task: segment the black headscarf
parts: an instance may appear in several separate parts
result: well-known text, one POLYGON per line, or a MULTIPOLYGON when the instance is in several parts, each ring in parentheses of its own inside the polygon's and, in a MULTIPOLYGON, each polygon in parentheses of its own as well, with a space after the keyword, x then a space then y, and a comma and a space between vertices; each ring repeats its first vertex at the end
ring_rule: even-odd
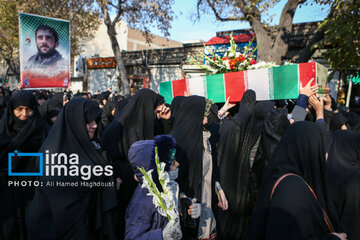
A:
POLYGON ((328 156, 327 166, 327 170, 329 185, 331 187, 331 191, 340 220, 341 225, 349 240, 360 239, 360 158, 360 134, 350 131, 338 131, 334 133, 332 142, 328 156))
POLYGON ((203 121, 204 117, 206 100, 204 97, 196 96, 189 96, 181 99, 174 112, 176 117, 175 118, 172 129, 170 133, 175 139, 177 144, 176 149, 176 154, 175 159, 180 163, 178 180, 180 191, 184 192, 188 197, 201 199, 202 179, 202 165, 203 143, 203 121))
POLYGON ((116 107, 117 103, 115 102, 110 101, 109 103, 108 101, 102 109, 101 119, 98 128, 98 136, 100 137, 105 129, 111 122, 114 118, 114 117, 112 114, 112 109, 113 111, 116 107))
POLYGON ((164 98, 160 95, 149 89, 140 89, 136 93, 129 101, 119 114, 119 116, 108 126, 103 134, 102 140, 104 148, 108 151, 111 159, 121 159, 126 162, 128 162, 127 157, 130 146, 135 142, 139 140, 148 140, 154 138, 154 111, 160 104, 164 103, 164 98))
POLYGON ((262 177, 265 169, 268 165, 272 155, 274 153, 275 149, 280 141, 282 136, 290 124, 287 118, 287 109, 280 108, 276 108, 271 110, 265 120, 264 125, 264 129, 262 133, 260 142, 252 168, 252 172, 255 179, 256 186, 253 187, 257 189, 261 182, 262 177))
MULTIPOLYGON (((7 110, 0 122, 0 136, 1 134, 0 142, 1 150, 4 150, 6 155, 10 152, 14 150, 18 150, 20 152, 37 152, 46 136, 48 131, 47 126, 43 120, 38 110, 38 104, 34 96, 30 92, 23 90, 15 91, 9 100, 7 107, 7 110), (26 120, 21 120, 16 117, 14 113, 14 109, 19 106, 25 106, 33 110, 33 114, 26 120)), ((2 162, 5 159, 1 159, 2 162)))
POLYGON ((341 130, 341 128, 344 124, 346 125, 348 121, 348 119, 340 113, 336 113, 332 115, 329 126, 329 130, 333 132, 338 131, 336 130, 341 130))
POLYGON ((119 118, 117 117, 121 114, 120 113, 122 110, 127 104, 129 102, 130 98, 127 98, 123 99, 119 101, 115 101, 116 103, 114 118, 119 118))
POLYGON ((277 147, 274 153, 269 166, 266 170, 254 210, 247 239, 305 239, 316 236, 320 237, 330 233, 324 220, 322 209, 327 213, 336 231, 338 224, 338 218, 332 200, 326 178, 325 141, 326 138, 322 129, 314 123, 303 121, 295 123, 288 128, 277 147), (272 200, 270 200, 273 187, 276 181, 282 176, 288 173, 293 173, 301 176, 290 176, 281 181, 274 193, 272 200), (318 199, 317 201, 314 196, 305 183, 300 177, 302 177, 306 182, 312 188, 318 199))
MULTIPOLYGON (((18 187, 8 186, 8 180, 17 181, 25 180, 33 181, 34 179, 27 177, 8 176, 8 154, 17 150, 21 152, 33 153, 38 151, 48 132, 47 125, 42 119, 38 110, 38 105, 34 96, 28 91, 20 90, 22 91, 15 91, 9 100, 6 112, 0 122, 0 204, 2 208, 0 219, 0 238, 4 239, 4 230, 7 230, 10 238, 19 239, 21 235, 25 235, 24 220, 24 215, 26 206, 33 196, 33 187, 18 187), (33 114, 28 119, 23 121, 17 118, 14 114, 14 109, 19 106, 25 106, 33 109, 33 114)), ((32 172, 36 171, 36 160, 28 158, 24 162, 24 159, 19 157, 12 157, 12 165, 11 163, 12 172, 32 172)))
POLYGON ((251 211, 249 208, 250 181, 250 164, 249 155, 251 148, 250 144, 251 138, 251 131, 254 125, 254 111, 256 100, 256 96, 254 90, 247 90, 244 94, 240 104, 239 112, 230 120, 223 120, 220 125, 220 135, 218 147, 218 165, 220 173, 220 182, 228 200, 229 204, 229 210, 225 211, 219 211, 218 216, 220 229, 224 239, 239 239, 245 235, 251 211))
POLYGON ((137 185, 137 184, 133 179, 133 172, 132 167, 128 160, 128 151, 133 143, 140 140, 151 140, 154 136, 154 111, 158 106, 164 102, 163 97, 148 89, 140 89, 136 93, 123 108, 119 114, 106 128, 101 139, 102 145, 107 152, 109 160, 113 163, 115 177, 119 177, 122 181, 121 189, 118 191, 119 201, 118 211, 120 220, 119 229, 120 227, 120 234, 124 234, 125 230, 125 224, 124 220, 125 216, 125 211, 128 204, 137 185))
POLYGON ((179 106, 184 98, 187 98, 184 96, 176 96, 172 101, 170 108, 171 110, 171 114, 172 118, 176 119, 175 118, 175 113, 176 113, 179 106))
MULTIPOLYGON (((117 202, 114 184, 110 187, 89 187, 81 186, 80 182, 84 180, 79 176, 44 176, 38 180, 44 182, 43 186, 37 188, 34 198, 29 207, 27 219, 28 235, 30 239, 103 239, 104 235, 109 238, 112 234, 109 229, 113 223, 107 222, 106 217, 109 212, 116 207, 117 202), (65 182, 78 183, 78 187, 47 187, 45 184, 48 181, 60 181, 65 182)), ((98 118, 101 114, 101 110, 94 101, 80 97, 75 97, 65 105, 53 126, 48 137, 43 144, 40 150, 43 154, 63 153, 69 156, 74 153, 78 155, 79 162, 78 167, 87 166, 101 166, 104 168, 109 163, 94 145, 88 134, 86 124, 98 118)), ((88 181, 107 183, 112 183, 114 178, 103 175, 99 176, 92 175, 88 181)), ((53 166, 50 161, 49 166, 53 166)))
POLYGON ((264 122, 265 118, 272 109, 274 109, 275 103, 276 102, 270 101, 261 101, 256 103, 254 110, 254 125, 251 134, 251 138, 252 138, 250 143, 252 148, 260 136, 264 128, 264 122))
POLYGON ((53 124, 53 122, 51 120, 51 118, 58 116, 63 106, 61 102, 54 99, 48 99, 42 104, 40 108, 40 112, 43 118, 47 123, 50 126, 54 125, 53 124))
POLYGON ((1 119, 5 112, 9 99, 9 97, 7 96, 2 95, 4 96, 0 96, 0 119, 1 119))

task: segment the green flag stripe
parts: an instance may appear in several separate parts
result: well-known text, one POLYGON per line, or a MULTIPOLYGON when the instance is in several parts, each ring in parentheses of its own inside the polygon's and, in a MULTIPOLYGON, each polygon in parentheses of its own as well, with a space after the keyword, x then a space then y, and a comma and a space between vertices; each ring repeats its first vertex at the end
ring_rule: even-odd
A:
POLYGON ((206 82, 207 98, 209 99, 211 99, 215 102, 225 102, 225 89, 224 78, 224 74, 216 74, 218 75, 214 75, 206 76, 206 82))
POLYGON ((294 99, 298 98, 298 85, 299 81, 298 72, 298 65, 286 65, 288 66, 284 66, 276 67, 272 68, 273 72, 273 81, 274 95, 274 99, 294 99))
POLYGON ((160 94, 164 97, 166 103, 171 104, 173 98, 172 83, 173 82, 169 81, 167 82, 163 82, 159 83, 160 90, 160 94))

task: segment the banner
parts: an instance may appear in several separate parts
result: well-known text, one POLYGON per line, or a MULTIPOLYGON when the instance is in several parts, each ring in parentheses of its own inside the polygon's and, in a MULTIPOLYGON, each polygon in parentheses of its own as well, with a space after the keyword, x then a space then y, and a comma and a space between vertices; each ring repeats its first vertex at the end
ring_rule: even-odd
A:
POLYGON ((69 83, 70 75, 70 22, 64 20, 51 18, 28 14, 20 13, 19 18, 20 25, 19 29, 20 59, 21 81, 23 88, 45 88, 68 87, 69 83))
POLYGON ((243 94, 246 90, 251 89, 255 91, 257 100, 297 99, 299 94, 299 86, 300 82, 304 87, 314 77, 320 88, 318 93, 327 94, 327 68, 317 63, 312 63, 305 63, 275 67, 227 73, 194 78, 163 82, 159 83, 160 89, 160 93, 165 99, 166 103, 171 103, 172 99, 177 96, 183 96, 186 94, 203 96, 217 103, 225 102, 228 97, 230 97, 230 102, 239 102, 242 98, 243 94))
POLYGON ((96 69, 111 68, 115 68, 116 66, 116 62, 114 57, 110 57, 108 58, 97 58, 87 59, 87 65, 88 69, 96 69))

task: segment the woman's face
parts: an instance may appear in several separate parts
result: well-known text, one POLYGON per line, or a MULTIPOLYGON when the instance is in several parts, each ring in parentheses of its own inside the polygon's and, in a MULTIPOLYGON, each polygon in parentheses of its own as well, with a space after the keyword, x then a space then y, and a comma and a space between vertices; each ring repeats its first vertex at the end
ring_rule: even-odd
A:
POLYGON ((92 122, 86 123, 86 127, 88 132, 89 138, 92 139, 94 138, 95 132, 97 128, 97 124, 95 120, 90 121, 92 122))
POLYGON ((23 120, 23 121, 28 119, 28 118, 32 116, 33 112, 33 109, 30 108, 26 106, 19 106, 17 107, 13 110, 14 114, 18 119, 23 120))
POLYGON ((178 169, 179 165, 179 163, 175 160, 171 163, 170 167, 170 171, 176 171, 178 169))

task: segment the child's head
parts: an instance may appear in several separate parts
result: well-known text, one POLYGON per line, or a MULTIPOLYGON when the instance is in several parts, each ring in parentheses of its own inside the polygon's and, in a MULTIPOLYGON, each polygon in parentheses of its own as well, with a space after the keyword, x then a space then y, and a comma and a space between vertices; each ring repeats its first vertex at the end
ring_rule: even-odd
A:
MULTIPOLYGON (((174 159, 176 150, 175 149, 176 143, 174 138, 168 135, 158 135, 152 140, 143 140, 135 142, 131 147, 128 154, 130 162, 133 168, 134 173, 137 178, 141 182, 142 177, 142 173, 137 169, 143 167, 147 171, 151 169, 156 169, 155 158, 155 146, 158 150, 159 161, 165 163, 165 171, 176 171, 179 165, 179 163, 174 159)), ((154 170, 153 173, 157 173, 154 170)))

